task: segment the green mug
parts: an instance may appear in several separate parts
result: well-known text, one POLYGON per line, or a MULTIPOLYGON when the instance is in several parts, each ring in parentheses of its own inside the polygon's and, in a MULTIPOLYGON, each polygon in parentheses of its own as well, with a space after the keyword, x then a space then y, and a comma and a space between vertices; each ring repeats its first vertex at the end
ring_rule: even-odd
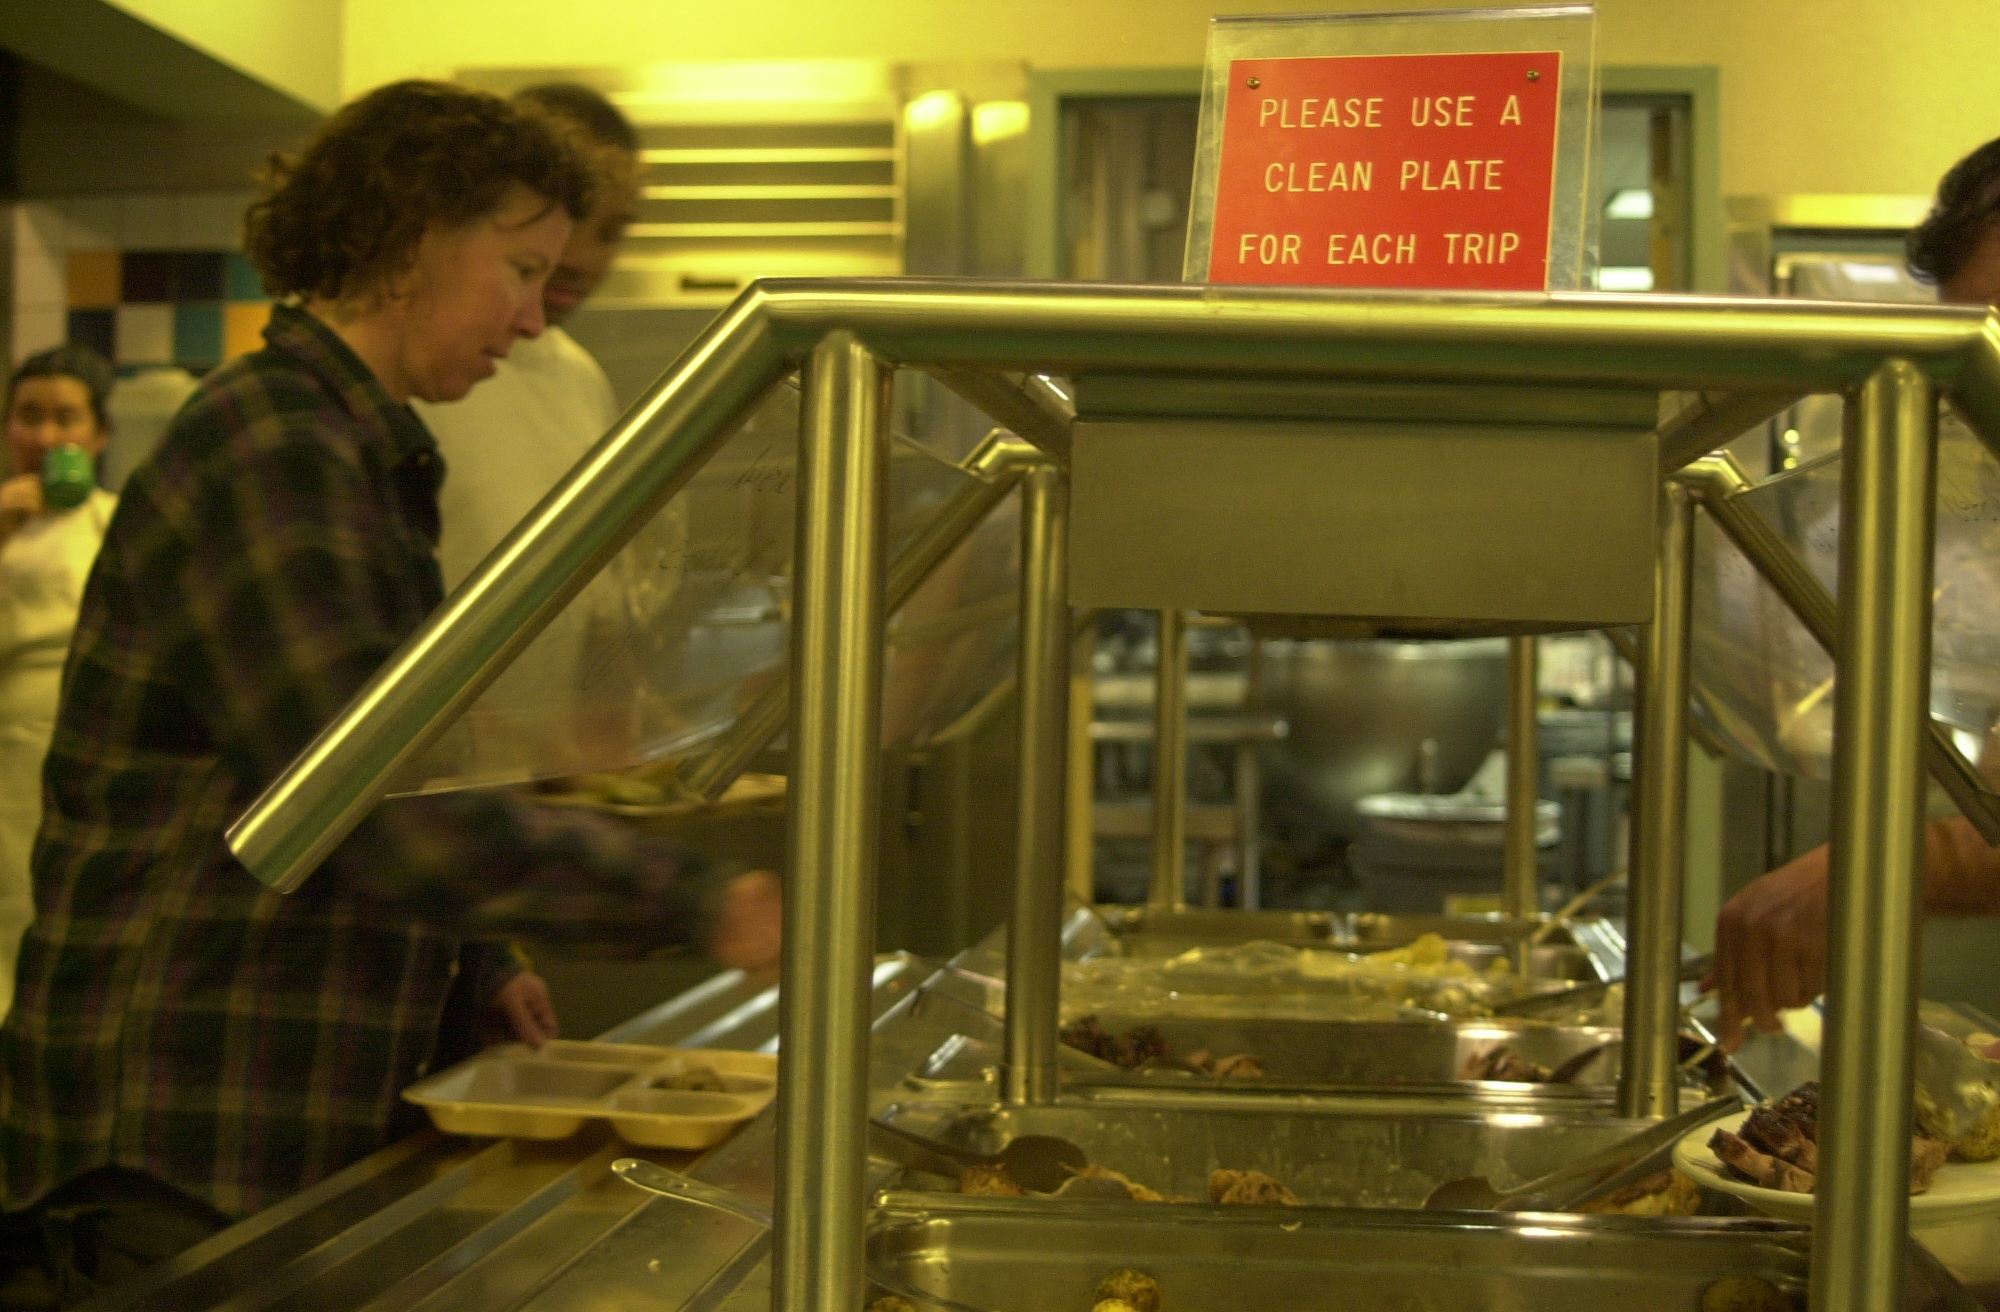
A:
POLYGON ((90 453, 80 446, 68 444, 50 449, 46 454, 42 473, 44 502, 52 509, 66 510, 75 508, 85 502, 96 485, 94 461, 90 453))

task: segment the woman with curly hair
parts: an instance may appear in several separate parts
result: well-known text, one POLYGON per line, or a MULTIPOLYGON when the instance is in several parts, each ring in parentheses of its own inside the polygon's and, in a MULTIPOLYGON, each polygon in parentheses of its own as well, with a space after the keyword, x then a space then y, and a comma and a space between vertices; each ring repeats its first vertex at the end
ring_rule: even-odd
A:
POLYGON ((270 892, 232 858, 223 831, 440 603, 437 491, 447 471, 409 401, 452 401, 489 376, 514 343, 543 330, 542 286, 591 200, 585 166, 546 121, 490 95, 437 83, 403 82, 376 91, 336 113, 295 160, 277 163, 248 220, 248 253, 278 298, 262 349, 211 374, 176 417, 152 460, 128 481, 82 603, 45 777, 47 805, 32 861, 37 917, 22 946, 15 1008, 0 1036, 0 1257, 41 1255, 51 1302, 71 1302, 339 1170, 404 1133, 399 1090, 475 1046, 482 1017, 534 1042, 549 1037, 543 991, 493 941, 521 918, 638 927, 655 943, 706 944, 725 964, 761 968, 776 959, 777 893, 768 873, 716 880, 683 855, 571 814, 539 811, 500 791, 385 803, 291 896, 270 892))

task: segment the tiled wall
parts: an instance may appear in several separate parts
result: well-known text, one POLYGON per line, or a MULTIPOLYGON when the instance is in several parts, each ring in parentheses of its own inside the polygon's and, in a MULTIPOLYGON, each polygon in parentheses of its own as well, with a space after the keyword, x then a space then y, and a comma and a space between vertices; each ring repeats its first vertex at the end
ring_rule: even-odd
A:
POLYGON ((241 220, 250 196, 231 192, 68 197, 22 203, 14 207, 13 352, 15 361, 69 339, 86 343, 104 352, 123 368, 175 363, 198 373, 258 345, 269 307, 255 275, 240 254, 241 220))

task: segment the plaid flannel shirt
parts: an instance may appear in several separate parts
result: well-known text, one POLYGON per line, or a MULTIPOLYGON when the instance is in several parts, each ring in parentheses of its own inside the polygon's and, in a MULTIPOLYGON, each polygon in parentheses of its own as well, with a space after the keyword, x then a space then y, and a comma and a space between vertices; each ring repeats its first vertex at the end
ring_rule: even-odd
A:
POLYGON ((45 817, 33 858, 37 918, 21 949, 16 1004, 0 1037, 0 1147, 5 1209, 23 1208, 71 1178, 105 1164, 143 1171, 237 1216, 262 1208, 379 1148, 393 1135, 400 1090, 442 1057, 440 1023, 460 973, 480 974, 488 997, 506 972, 465 936, 468 924, 503 930, 523 920, 651 925, 659 943, 696 940, 706 889, 695 868, 602 821, 533 807, 502 791, 386 802, 291 896, 269 892, 229 855, 222 832, 440 602, 437 493, 445 471, 430 434, 325 326, 300 309, 278 307, 261 350, 211 374, 175 419, 156 456, 129 481, 82 602, 45 778, 45 817))

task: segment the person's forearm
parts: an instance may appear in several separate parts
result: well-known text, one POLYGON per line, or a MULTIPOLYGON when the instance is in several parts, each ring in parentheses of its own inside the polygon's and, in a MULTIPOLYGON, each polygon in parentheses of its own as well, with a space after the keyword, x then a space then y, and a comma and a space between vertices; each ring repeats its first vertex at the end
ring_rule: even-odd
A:
POLYGON ((1928 824, 1925 835, 1924 909, 1929 914, 1962 916, 2000 914, 2000 849, 1989 845, 1963 816, 1928 824))

